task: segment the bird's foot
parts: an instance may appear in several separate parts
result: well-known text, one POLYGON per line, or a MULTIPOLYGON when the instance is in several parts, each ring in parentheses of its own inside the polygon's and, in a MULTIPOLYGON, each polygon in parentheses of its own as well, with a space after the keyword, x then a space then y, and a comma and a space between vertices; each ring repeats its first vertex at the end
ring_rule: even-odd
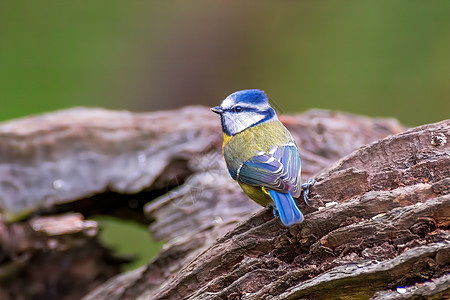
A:
POLYGON ((314 185, 316 182, 316 180, 314 179, 309 179, 307 182, 302 184, 301 187, 303 191, 303 198, 305 203, 309 206, 310 206, 308 200, 308 196, 310 187, 314 185))
POLYGON ((278 212, 276 208, 274 207, 272 207, 272 211, 274 218, 277 218, 278 216, 278 212))

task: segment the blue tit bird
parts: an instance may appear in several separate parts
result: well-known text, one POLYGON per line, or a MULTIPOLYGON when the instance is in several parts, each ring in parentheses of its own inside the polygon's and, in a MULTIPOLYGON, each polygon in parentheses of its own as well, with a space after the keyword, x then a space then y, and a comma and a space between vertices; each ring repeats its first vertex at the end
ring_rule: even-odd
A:
POLYGON ((229 172, 232 178, 237 181, 247 196, 259 204, 265 206, 274 204, 283 224, 287 226, 302 222, 304 218, 294 199, 300 196, 304 188, 304 198, 307 204, 307 190, 315 181, 311 180, 301 186, 301 160, 297 146, 291 134, 278 119, 276 113, 269 103, 266 95, 262 90, 253 89, 239 91, 231 94, 219 105, 210 109, 220 115, 223 133, 223 155, 229 172))

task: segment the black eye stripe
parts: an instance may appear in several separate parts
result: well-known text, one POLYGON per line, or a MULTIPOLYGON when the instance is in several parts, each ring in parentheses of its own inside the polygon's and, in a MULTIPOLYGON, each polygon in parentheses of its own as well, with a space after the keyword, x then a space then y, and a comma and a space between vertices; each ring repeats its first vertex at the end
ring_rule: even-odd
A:
POLYGON ((267 111, 267 109, 259 109, 254 107, 242 106, 238 105, 233 107, 231 107, 223 110, 225 111, 233 113, 248 112, 252 112, 263 113, 267 111))
POLYGON ((232 107, 225 110, 227 111, 235 113, 244 112, 242 111, 251 112, 255 112, 259 111, 259 109, 251 107, 241 106, 237 105, 237 106, 232 107))

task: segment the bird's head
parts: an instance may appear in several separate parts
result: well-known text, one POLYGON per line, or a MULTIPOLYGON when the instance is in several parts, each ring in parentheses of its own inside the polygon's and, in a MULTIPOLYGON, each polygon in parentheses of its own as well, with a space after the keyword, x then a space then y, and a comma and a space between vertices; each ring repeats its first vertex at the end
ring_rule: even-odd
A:
POLYGON ((221 116, 222 128, 225 134, 232 136, 245 130, 253 126, 269 121, 276 120, 277 118, 274 109, 269 105, 268 98, 263 91, 256 89, 251 89, 249 90, 244 90, 233 93, 223 100, 222 105, 211 108, 211 110, 221 116))

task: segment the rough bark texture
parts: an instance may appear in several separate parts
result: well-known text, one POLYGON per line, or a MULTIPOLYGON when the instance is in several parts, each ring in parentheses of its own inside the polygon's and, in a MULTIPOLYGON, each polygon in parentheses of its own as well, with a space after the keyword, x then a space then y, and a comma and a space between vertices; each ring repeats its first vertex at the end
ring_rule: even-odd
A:
POLYGON ((112 256, 109 250, 102 246, 97 239, 97 222, 87 221, 78 213, 72 213, 48 217, 35 217, 23 222, 12 224, 0 223, 0 299, 5 300, 12 299, 16 300, 27 299, 78 299, 84 294, 120 271, 120 265, 127 261, 112 256))
POLYGON ((96 224, 82 219, 82 215, 60 215, 64 211, 77 210, 85 216, 102 212, 146 222, 140 213, 145 202, 145 214, 151 222, 149 229, 156 238, 167 240, 165 247, 147 266, 116 276, 86 295, 84 299, 242 299, 400 299, 445 298, 449 291, 450 246, 448 242, 450 219, 450 120, 405 131, 395 120, 374 119, 324 111, 310 111, 299 115, 280 118, 293 134, 301 149, 304 179, 315 177, 318 181, 312 190, 309 208, 301 202, 305 223, 287 228, 267 210, 261 208, 246 198, 236 183, 230 179, 221 157, 221 135, 217 117, 203 107, 191 107, 175 111, 141 114, 100 110, 77 109, 0 124, 0 207, 5 218, 0 229, 1 246, 0 277, 0 298, 27 299, 35 290, 44 291, 39 296, 44 300, 46 291, 55 299, 75 299, 117 272, 121 261, 113 259, 96 239, 96 224), (10 267, 29 273, 51 260, 48 275, 26 279, 37 288, 20 290, 13 286, 22 286, 17 272, 5 272, 10 267), (89 265, 81 268, 97 276, 85 278, 72 277, 70 286, 64 282, 65 276, 60 277, 61 265, 74 274, 80 266, 78 259, 89 265), (14 224, 5 223, 26 216, 31 212, 33 217, 14 224), (33 258, 22 264, 19 254, 33 258), (68 244, 59 251, 48 251, 62 244, 68 244), (18 241, 34 246, 18 247, 18 241), (51 285, 63 288, 50 291, 51 285), (86 258, 80 253, 92 253, 86 258))

